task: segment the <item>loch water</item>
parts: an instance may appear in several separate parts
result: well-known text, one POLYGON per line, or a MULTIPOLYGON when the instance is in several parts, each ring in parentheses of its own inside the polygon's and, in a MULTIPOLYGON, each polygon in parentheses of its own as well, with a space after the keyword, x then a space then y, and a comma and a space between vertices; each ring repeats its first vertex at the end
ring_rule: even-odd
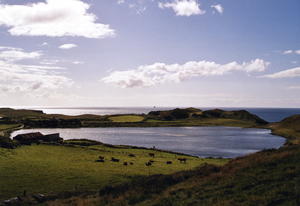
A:
POLYGON ((25 129, 13 132, 11 136, 13 137, 19 134, 33 132, 40 132, 44 134, 59 133, 63 139, 87 139, 96 140, 104 143, 116 145, 131 145, 150 148, 156 147, 154 148, 165 150, 203 157, 215 157, 232 158, 249 154, 265 149, 278 148, 284 144, 285 140, 284 138, 270 134, 270 130, 263 129, 228 127, 176 127, 128 128, 125 127, 121 128, 87 128, 65 129, 25 129))

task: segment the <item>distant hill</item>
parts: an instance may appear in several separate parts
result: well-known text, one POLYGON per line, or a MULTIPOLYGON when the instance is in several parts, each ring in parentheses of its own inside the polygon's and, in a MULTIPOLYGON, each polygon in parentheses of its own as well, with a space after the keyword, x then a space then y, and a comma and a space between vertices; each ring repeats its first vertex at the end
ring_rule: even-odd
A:
POLYGON ((300 114, 298 115, 294 115, 284 119, 280 122, 279 121, 278 127, 282 128, 296 130, 294 131, 300 132, 300 114))
POLYGON ((231 111, 226 111, 218 109, 203 111, 199 109, 193 108, 189 108, 183 109, 175 108, 177 109, 162 111, 153 111, 148 113, 148 117, 151 118, 162 120, 169 120, 167 121, 176 120, 180 120, 190 118, 198 119, 213 118, 220 119, 218 118, 226 119, 230 119, 247 121, 256 123, 257 124, 268 124, 268 122, 257 116, 245 110, 231 111))
POLYGON ((189 108, 183 109, 177 108, 172 110, 158 111, 152 111, 148 113, 148 117, 163 120, 169 120, 167 121, 182 119, 186 119, 190 117, 194 114, 201 113, 202 111, 202 110, 194 108, 189 108))

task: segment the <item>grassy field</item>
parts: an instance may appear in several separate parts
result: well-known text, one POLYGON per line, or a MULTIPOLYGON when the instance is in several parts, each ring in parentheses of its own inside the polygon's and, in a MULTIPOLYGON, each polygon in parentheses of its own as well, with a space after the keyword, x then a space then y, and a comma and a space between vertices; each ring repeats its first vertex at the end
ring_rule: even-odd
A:
POLYGON ((11 129, 15 128, 20 126, 20 124, 0 124, 0 131, 11 129))
POLYGON ((264 206, 295 206, 300 205, 300 166, 300 149, 299 145, 295 145, 273 150, 267 150, 243 157, 232 160, 227 164, 221 167, 217 167, 210 165, 205 165, 192 171, 186 172, 180 172, 169 175, 155 176, 145 177, 127 184, 117 186, 108 190, 101 191, 97 194, 82 195, 50 202, 46 204, 52 206, 75 205, 88 205, 127 206, 131 205, 142 206, 191 206, 195 205, 200 206, 251 206, 255 205, 264 206))
POLYGON ((188 170, 192 169, 206 162, 219 165, 224 164, 228 160, 216 159, 203 159, 187 156, 183 156, 164 152, 141 149, 130 149, 123 147, 115 148, 102 145, 96 145, 87 147, 77 146, 31 145, 33 146, 23 146, 13 150, 9 149, 0 148, 0 200, 20 195, 26 190, 28 194, 40 193, 47 194, 54 194, 66 191, 86 191, 97 190, 104 186, 118 184, 130 180, 134 177, 152 174, 169 174, 177 171, 188 170), (95 162, 100 154, 105 157, 105 163, 95 162), (184 157, 188 159, 186 164, 180 162, 176 159, 179 157, 184 157), (144 164, 152 159, 154 161, 153 165, 148 167, 144 164), (120 159, 120 162, 110 162, 112 157, 120 159), (133 163, 133 165, 123 166, 124 161, 133 163), (155 157, 150 158, 149 153, 155 153, 155 157), (165 161, 172 161, 172 164, 167 165, 165 161), (128 154, 134 154, 136 157, 129 157, 128 154))
POLYGON ((0 124, 0 136, 4 136, 6 135, 5 132, 12 129, 17 128, 22 125, 18 124, 0 124))
POLYGON ((135 115, 121 115, 119 116, 113 116, 109 117, 109 121, 110 120, 114 122, 140 122, 144 120, 144 117, 143 116, 135 115))

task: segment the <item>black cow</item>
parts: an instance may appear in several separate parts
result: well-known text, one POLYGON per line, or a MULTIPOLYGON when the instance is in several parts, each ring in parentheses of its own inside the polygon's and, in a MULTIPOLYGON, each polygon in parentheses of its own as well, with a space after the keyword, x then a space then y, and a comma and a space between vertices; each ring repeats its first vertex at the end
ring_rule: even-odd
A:
POLYGON ((179 158, 177 159, 181 162, 179 163, 186 163, 187 159, 185 158, 179 158))
POLYGON ((102 159, 98 159, 100 160, 96 160, 96 162, 102 162, 102 163, 106 161, 102 159))
POLYGON ((151 157, 155 157, 155 154, 153 153, 149 153, 150 158, 151 157))
POLYGON ((166 164, 172 164, 172 161, 167 161, 166 164))
POLYGON ((112 162, 119 162, 120 160, 113 157, 111 159, 112 162))

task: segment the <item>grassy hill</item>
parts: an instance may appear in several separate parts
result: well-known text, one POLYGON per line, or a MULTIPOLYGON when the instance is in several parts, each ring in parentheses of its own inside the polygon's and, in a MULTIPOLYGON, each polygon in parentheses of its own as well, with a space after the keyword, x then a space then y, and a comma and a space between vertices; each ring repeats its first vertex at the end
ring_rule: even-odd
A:
POLYGON ((26 189, 28 195, 37 193, 50 194, 57 194, 63 192, 96 191, 105 186, 127 182, 136 177, 155 174, 170 174, 179 171, 192 169, 204 163, 209 163, 219 165, 223 164, 228 160, 218 159, 206 159, 148 149, 141 149, 133 147, 104 145, 98 142, 83 140, 71 140, 65 142, 65 145, 42 145, 22 146, 12 150, 10 149, 0 148, 0 200, 7 199, 16 196, 21 196, 26 189), (178 162, 178 158, 187 158, 186 164, 178 162), (95 162, 99 159, 99 155, 104 157, 104 162, 95 162), (154 161, 151 166, 144 165, 150 160, 154 161), (111 162, 112 157, 119 159, 119 162, 111 162), (153 153, 155 157, 150 157, 148 153, 153 153), (166 164, 167 161, 172 161, 172 164, 166 164), (127 165, 123 164, 127 161, 127 165))
POLYGON ((271 124, 270 127, 271 128, 273 133, 277 135, 286 137, 288 141, 287 140, 287 144, 300 144, 300 115, 294 115, 292 116, 284 119, 280 122, 271 124))
POLYGON ((83 195, 70 198, 57 200, 49 202, 48 205, 102 205, 115 206, 120 205, 125 206, 129 205, 148 206, 190 206, 194 205, 205 206, 244 206, 259 205, 274 206, 278 205, 287 206, 296 206, 300 204, 300 149, 299 145, 295 145, 275 150, 267 150, 241 158, 234 159, 224 166, 220 167, 211 165, 205 165, 189 172, 180 172, 169 175, 159 175, 141 178, 129 183, 100 190, 98 194, 83 195))

